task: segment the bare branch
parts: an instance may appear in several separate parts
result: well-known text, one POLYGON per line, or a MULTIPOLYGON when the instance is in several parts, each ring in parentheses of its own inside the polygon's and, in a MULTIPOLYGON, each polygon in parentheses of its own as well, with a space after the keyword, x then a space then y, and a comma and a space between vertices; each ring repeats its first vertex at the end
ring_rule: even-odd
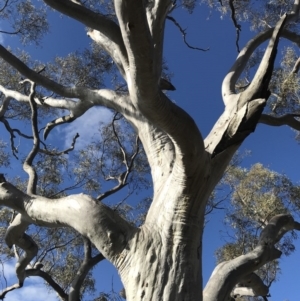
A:
POLYGON ((125 166, 126 169, 127 170, 117 177, 114 177, 113 180, 117 180, 119 182, 116 186, 109 190, 103 193, 97 197, 97 200, 101 201, 105 198, 119 191, 123 188, 128 185, 127 181, 128 177, 131 172, 133 167, 134 161, 139 152, 139 139, 137 135, 136 138, 136 146, 135 150, 133 154, 130 158, 130 160, 128 160, 126 152, 120 140, 116 130, 115 128, 115 124, 114 124, 117 119, 118 114, 117 112, 114 116, 112 123, 113 132, 117 140, 120 149, 123 156, 123 162, 125 166))
POLYGON ((65 116, 61 117, 53 120, 46 125, 44 132, 44 140, 46 140, 51 130, 55 127, 62 124, 69 123, 70 123, 76 119, 76 118, 70 115, 65 116))
POLYGON ((44 0, 44 2, 53 8, 62 13, 70 17, 75 19, 80 22, 89 27, 97 31, 89 31, 89 36, 94 40, 108 52, 116 63, 122 75, 127 68, 128 62, 127 55, 119 26, 113 21, 110 18, 99 13, 94 12, 79 4, 78 2, 66 0, 44 0))
MULTIPOLYGON (((119 112, 129 119, 134 123, 136 120, 136 109, 132 104, 128 95, 124 95, 123 93, 117 93, 111 90, 101 89, 102 90, 89 91, 83 97, 77 101, 72 101, 70 100, 63 103, 64 108, 68 109, 70 112, 70 114, 66 116, 60 117, 48 123, 44 131, 44 139, 46 139, 52 129, 57 126, 65 123, 69 123, 75 120, 79 117, 83 115, 86 111, 94 106, 101 105, 119 112)), ((56 108, 56 104, 55 100, 48 100, 48 104, 56 108)), ((59 108, 60 106, 61 100, 59 100, 57 104, 59 108)))
POLYGON ((51 90, 58 94, 66 97, 75 98, 80 96, 82 88, 78 89, 75 87, 69 88, 71 87, 65 87, 31 69, 19 59, 0 44, 0 56, 8 63, 26 77, 37 84, 39 84, 50 90, 51 90))
POLYGON ((83 282, 85 278, 89 272, 94 266, 106 258, 100 253, 94 257, 91 256, 92 246, 91 248, 91 243, 88 239, 84 238, 83 237, 84 247, 84 259, 71 285, 71 288, 69 296, 69 301, 75 301, 79 300, 80 294, 80 290, 82 286, 83 282))
POLYGON ((281 116, 278 117, 265 114, 262 114, 260 118, 259 123, 261 123, 272 126, 281 126, 285 125, 289 126, 294 129, 300 131, 300 121, 297 119, 300 118, 300 114, 288 114, 281 116))
POLYGON ((2 122, 5 126, 5 127, 9 133, 10 134, 10 138, 12 153, 16 159, 18 159, 17 152, 18 154, 18 149, 15 147, 14 140, 15 137, 14 132, 18 133, 21 136, 28 139, 33 139, 33 137, 32 136, 28 136, 24 134, 19 130, 17 129, 13 129, 11 128, 9 123, 4 117, 0 117, 0 122, 2 122))
POLYGON ((18 289, 22 287, 19 283, 17 283, 13 285, 9 287, 8 287, 1 292, 0 295, 0 299, 3 300, 4 300, 5 297, 7 293, 16 289, 18 289))
MULTIPOLYGON (((266 227, 262 230, 257 247, 252 251, 249 252, 234 259, 220 263, 215 269, 204 290, 204 300, 213 300, 220 301, 226 299, 230 294, 234 288, 234 286, 246 277, 247 278, 253 272, 266 263, 279 258, 282 252, 275 248, 276 243, 289 231, 300 229, 300 224, 294 221, 293 217, 287 214, 282 214, 274 217, 270 220, 266 227)), ((260 296, 267 296, 268 292, 268 287, 264 285, 256 278, 256 280, 258 285, 253 287, 250 289, 239 290, 239 294, 243 292, 248 295, 252 292, 252 296, 258 296, 258 294, 263 294, 260 296)))
POLYGON ((170 16, 165 17, 172 22, 177 28, 178 28, 181 33, 183 37, 184 42, 187 46, 188 48, 201 51, 208 51, 209 49, 210 48, 205 48, 207 49, 192 46, 187 42, 186 37, 187 34, 185 29, 182 28, 180 24, 176 21, 176 19, 170 16))
POLYGON ((6 0, 3 6, 0 10, 0 12, 3 12, 6 7, 7 7, 9 0, 6 0))
POLYGON ((37 182, 37 175, 35 170, 33 166, 32 165, 34 159, 38 153, 39 151, 40 145, 40 141, 38 129, 37 107, 34 99, 35 93, 35 83, 34 83, 30 81, 26 80, 22 83, 29 82, 30 84, 30 95, 29 95, 31 111, 31 121, 33 137, 33 146, 30 152, 26 158, 23 164, 23 168, 27 173, 29 177, 27 188, 27 193, 30 194, 36 194, 37 182))
POLYGON ((22 192, 8 182, 0 183, 0 205, 14 209, 24 215, 30 223, 42 226, 53 227, 70 227, 74 229, 83 236, 87 237, 106 258, 114 262, 118 256, 116 255, 124 250, 125 245, 127 244, 128 234, 136 229, 122 218, 114 211, 100 202, 84 194, 73 195, 55 199, 51 199, 39 196, 28 195, 22 192))
MULTIPOLYGON (((237 81, 244 70, 248 61, 250 57, 257 47, 270 38, 274 30, 275 29, 271 28, 259 34, 249 41, 239 54, 235 62, 224 79, 222 85, 222 94, 225 105, 230 101, 230 95, 235 94, 235 86, 237 81)), ((281 33, 281 36, 294 42, 298 45, 300 45, 300 36, 296 33, 283 29, 281 33)))
POLYGON ((238 296, 259 296, 264 297, 268 296, 269 291, 269 287, 265 285, 260 277, 255 273, 250 273, 250 274, 243 278, 241 280, 234 289, 231 295, 235 298, 238 296))
POLYGON ((76 236, 76 237, 69 240, 62 244, 58 245, 54 245, 53 247, 49 248, 48 249, 43 251, 43 253, 39 256, 38 261, 41 262, 42 262, 49 252, 50 252, 57 249, 63 248, 68 245, 78 237, 79 235, 76 236))
POLYGON ((53 198, 67 191, 73 190, 81 187, 84 186, 85 182, 84 184, 84 179, 83 179, 79 181, 73 185, 66 187, 62 189, 54 194, 51 195, 50 198, 53 198))
POLYGON ((155 49, 153 61, 153 65, 155 66, 155 77, 160 77, 162 72, 163 53, 164 35, 164 30, 166 17, 168 13, 172 10, 172 5, 174 8, 174 1, 170 0, 155 0, 152 5, 147 6, 146 9, 147 20, 155 49))
POLYGON ((48 285, 52 287, 61 299, 61 300, 66 301, 68 301, 68 296, 62 288, 58 284, 49 274, 45 272, 40 269, 35 268, 33 269, 27 269, 26 272, 26 276, 28 277, 37 276, 43 278, 43 280, 47 282, 48 285))
POLYGON ((300 66, 300 58, 298 58, 294 65, 294 66, 291 72, 293 74, 297 74, 299 70, 300 66))
POLYGON ((263 229, 259 238, 259 245, 265 245, 274 246, 287 232, 296 229, 294 230, 299 230, 298 227, 299 223, 295 222, 292 216, 287 214, 282 214, 280 215, 276 215, 275 217, 271 218, 266 227, 263 229))
POLYGON ((16 266, 16 272, 19 282, 19 286, 14 288, 22 287, 26 277, 26 273, 25 270, 27 266, 30 262, 36 255, 38 251, 38 248, 36 244, 25 232, 30 223, 27 219, 26 219, 20 214, 18 214, 8 228, 6 232, 5 241, 10 249, 14 244, 24 250, 24 254, 18 259, 16 266))
POLYGON ((241 102, 258 98, 268 98, 270 94, 268 88, 269 84, 272 74, 275 60, 277 52, 277 47, 279 42, 279 38, 282 30, 286 23, 287 15, 283 15, 278 22, 275 27, 273 33, 266 50, 259 66, 252 81, 245 91, 241 93, 241 98, 245 99, 241 102))
POLYGON ((45 149, 40 149, 39 152, 42 153, 46 154, 50 156, 59 156, 63 154, 67 154, 72 151, 74 150, 77 138, 79 138, 80 137, 78 133, 76 133, 76 134, 73 138, 73 139, 72 143, 70 147, 62 151, 58 152, 49 151, 46 147, 45 143, 40 142, 44 145, 45 149))
POLYGON ((231 18, 233 22, 236 29, 236 44, 237 52, 240 52, 239 45, 239 40, 241 28, 241 25, 237 23, 235 15, 235 9, 233 4, 234 0, 230 0, 229 3, 229 4, 231 11, 231 18))

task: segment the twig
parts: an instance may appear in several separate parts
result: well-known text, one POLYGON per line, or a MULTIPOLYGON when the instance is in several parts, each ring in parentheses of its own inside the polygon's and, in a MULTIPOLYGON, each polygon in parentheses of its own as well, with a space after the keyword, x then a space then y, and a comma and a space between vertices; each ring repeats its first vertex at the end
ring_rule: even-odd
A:
POLYGON ((77 138, 81 137, 80 136, 77 132, 76 134, 73 138, 72 144, 71 145, 68 149, 58 152, 49 151, 46 147, 46 144, 44 142, 40 141, 43 145, 44 145, 45 149, 40 149, 39 152, 51 156, 59 156, 63 154, 68 154, 69 152, 74 150, 77 138))
MULTIPOLYGON (((118 117, 118 113, 117 112, 114 116, 112 124, 113 131, 115 136, 117 140, 117 142, 121 150, 123 157, 123 162, 127 170, 117 177, 113 177, 113 179, 118 181, 118 184, 111 189, 99 195, 96 199, 100 201, 109 196, 120 190, 129 184, 127 182, 128 177, 131 172, 133 167, 134 161, 139 152, 139 139, 137 135, 136 139, 135 150, 133 154, 130 158, 130 160, 128 160, 125 149, 124 148, 120 140, 116 130, 115 127, 114 123, 115 121, 120 119, 120 117, 118 117)), ((112 179, 111 177, 108 179, 112 179)))
POLYGON ((238 53, 240 52, 239 45, 239 40, 241 28, 241 25, 237 23, 237 21, 235 15, 235 9, 233 3, 234 0, 230 0, 229 3, 229 4, 231 11, 231 18, 233 22, 236 29, 236 45, 238 53))
POLYGON ((49 198, 53 198, 58 195, 64 192, 78 188, 84 186, 85 182, 84 184, 84 179, 81 180, 75 184, 71 186, 69 186, 55 193, 50 196, 49 197, 49 198))
POLYGON ((188 48, 201 51, 207 51, 210 49, 208 48, 206 49, 192 46, 188 43, 186 39, 186 34, 187 36, 186 30, 184 30, 176 20, 176 19, 170 16, 167 16, 166 18, 171 21, 172 21, 175 26, 179 29, 183 37, 184 42, 187 46, 188 48))
POLYGON ((3 6, 0 10, 0 12, 4 12, 2 11, 7 7, 9 0, 6 0, 5 4, 3 6))

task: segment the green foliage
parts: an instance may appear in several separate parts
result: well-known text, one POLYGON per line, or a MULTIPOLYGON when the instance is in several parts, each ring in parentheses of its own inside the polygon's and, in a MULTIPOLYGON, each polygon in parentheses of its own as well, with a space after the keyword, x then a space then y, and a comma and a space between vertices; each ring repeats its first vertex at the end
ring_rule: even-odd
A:
POLYGON ((114 66, 108 56, 99 46, 92 42, 91 48, 80 52, 69 53, 66 57, 56 57, 53 63, 48 63, 45 71, 48 76, 57 82, 65 86, 82 86, 95 89, 104 87, 104 76, 105 76, 116 71, 114 66))
POLYGON ((74 155, 74 173, 78 182, 85 183, 83 187, 87 193, 97 196, 102 193, 104 187, 107 189, 113 185, 117 185, 121 175, 126 173, 130 165, 132 165, 128 178, 128 193, 130 194, 134 191, 150 187, 150 181, 148 176, 150 171, 149 165, 141 144, 136 138, 136 133, 125 119, 121 118, 116 120, 114 116, 112 123, 106 124, 101 124, 99 128, 99 135, 95 136, 91 143, 74 155), (132 161, 132 157, 136 155, 132 161))
POLYGON ((296 63, 298 59, 298 53, 294 47, 287 47, 283 50, 282 57, 281 66, 275 69, 273 79, 270 85, 270 89, 272 92, 272 96, 269 101, 269 107, 272 115, 280 115, 289 113, 293 113, 298 114, 300 111, 300 106, 299 102, 300 96, 299 91, 300 85, 299 76, 293 70, 296 63))
POLYGON ((10 164, 10 155, 7 149, 7 144, 3 141, 0 138, 0 167, 8 167, 10 164))
MULTIPOLYGON (((255 164, 249 170, 236 166, 231 166, 224 178, 222 183, 232 191, 230 199, 230 204, 227 208, 226 212, 225 223, 228 227, 228 233, 229 241, 222 247, 216 251, 217 262, 227 261, 247 253, 256 247, 259 237, 261 231, 272 217, 278 214, 299 212, 300 192, 300 186, 289 180, 287 176, 279 174, 264 167, 260 164, 255 164)), ((263 267, 257 272, 267 285, 275 280, 280 270, 278 261, 272 261, 263 267)), ((295 232, 286 235, 278 244, 277 248, 282 251, 285 255, 290 255, 295 249, 293 243, 297 236, 295 232)))
MULTIPOLYGON (((293 7, 292 1, 285 0, 275 1, 271 0, 259 1, 243 0, 239 1, 221 0, 201 0, 201 4, 202 3, 209 5, 212 9, 217 10, 221 13, 222 16, 228 15, 232 18, 232 14, 236 20, 240 23, 247 22, 250 26, 253 31, 264 30, 274 26, 278 20, 278 16, 282 15, 282 12, 291 11, 293 7)), ((294 29, 295 27, 293 24, 289 26, 294 29)))
POLYGON ((4 1, 3 7, 0 8, 0 16, 2 20, 8 20, 5 24, 7 28, 6 32, 14 34, 18 36, 22 44, 33 44, 31 43, 39 44, 44 34, 48 32, 49 28, 46 15, 46 7, 43 5, 34 4, 29 0, 23 1, 15 0, 10 1, 4 1))

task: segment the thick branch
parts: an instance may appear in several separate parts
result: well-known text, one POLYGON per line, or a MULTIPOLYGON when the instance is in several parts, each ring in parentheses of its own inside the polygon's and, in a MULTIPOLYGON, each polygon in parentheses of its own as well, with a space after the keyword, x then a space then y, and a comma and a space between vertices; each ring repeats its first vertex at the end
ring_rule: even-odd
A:
MULTIPOLYGON (((230 95, 235 94, 235 86, 237 81, 244 70, 249 59, 253 52, 263 43, 270 38, 272 34, 274 29, 273 28, 265 31, 259 34, 249 41, 239 54, 235 62, 228 73, 225 77, 222 84, 222 94, 225 105, 230 102, 230 95)), ((284 29, 281 33, 281 37, 291 40, 299 45, 300 43, 300 36, 297 34, 290 31, 284 29)))
MULTIPOLYGON (((72 101, 70 100, 64 103, 66 109, 70 110, 70 114, 66 116, 60 117, 48 123, 44 131, 44 135, 45 139, 46 139, 51 130, 58 125, 74 121, 79 117, 83 115, 86 111, 94 106, 101 105, 119 112, 125 116, 129 120, 134 124, 135 124, 138 117, 136 113, 136 109, 131 105, 130 98, 126 95, 109 90, 102 89, 100 90, 91 90, 86 93, 83 98, 76 101, 72 101)), ((54 100, 48 100, 48 105, 55 107, 56 101, 54 100)), ((58 101, 58 105, 62 102, 58 101)))
POLYGON ((157 95, 159 90, 158 87, 160 77, 155 70, 154 59, 155 53, 153 41, 147 20, 145 4, 144 1, 137 2, 133 0, 117 0, 115 3, 115 9, 120 25, 122 35, 128 56, 129 64, 129 68, 127 71, 127 83, 131 97, 137 98, 144 97, 151 98, 155 95, 157 95))
POLYGON ((258 98, 268 98, 269 96, 268 86, 271 79, 272 74, 275 60, 277 52, 277 47, 279 42, 279 38, 287 19, 287 15, 283 15, 279 21, 276 25, 272 34, 272 36, 269 42, 266 50, 259 66, 252 81, 245 91, 241 93, 241 99, 242 103, 251 100, 258 98))
POLYGON ((258 275, 254 273, 250 273, 250 274, 243 278, 234 289, 231 295, 235 298, 238 296, 262 296, 264 297, 268 295, 269 291, 269 287, 264 284, 262 280, 258 275))
MULTIPOLYGON (((289 215, 278 215, 272 218, 262 232, 260 236, 258 246, 252 251, 244 255, 242 255, 232 260, 221 263, 216 267, 204 290, 204 301, 222 301, 228 298, 235 285, 240 282, 251 274, 265 264, 280 257, 281 256, 281 252, 275 248, 275 244, 282 238, 285 233, 292 230, 300 230, 299 223, 294 221, 294 219, 289 215)), ((262 291, 267 294, 267 290, 262 291)))
POLYGON ((118 25, 112 20, 106 16, 99 13, 94 12, 79 4, 78 2, 66 0, 44 0, 44 2, 56 10, 74 19, 95 30, 94 33, 99 36, 95 39, 92 35, 91 37, 107 51, 112 57, 116 63, 120 70, 126 70, 128 66, 127 58, 127 54, 125 48, 122 38, 120 29, 118 25))
MULTIPOLYGON (((242 92, 236 95, 231 89, 227 81, 230 76, 226 76, 223 83, 228 90, 223 95, 226 107, 224 112, 215 125, 205 140, 206 149, 214 157, 233 145, 240 145, 247 136, 254 131, 259 120, 269 95, 268 86, 271 78, 277 51, 277 47, 281 31, 285 23, 287 17, 284 15, 277 24, 274 30, 262 60, 251 84, 242 92)), ((231 72, 234 74, 240 67, 238 64, 234 65, 238 69, 231 72)), ((236 64, 239 60, 239 56, 236 62, 236 64)), ((244 63, 242 59, 240 63, 244 63)), ((232 76, 230 81, 232 84, 232 76)))
POLYGON ((156 0, 152 2, 154 3, 149 4, 147 8, 146 7, 147 19, 148 23, 153 42, 154 48, 155 49, 153 63, 155 70, 155 77, 158 78, 161 76, 162 69, 163 53, 163 45, 164 37, 165 23, 166 17, 171 8, 173 1, 167 0, 168 1, 162 0, 156 0))
POLYGON ((120 56, 118 49, 119 50, 113 42, 109 39, 101 32, 97 30, 93 29, 88 31, 87 34, 91 39, 108 53, 111 57, 118 68, 119 72, 126 81, 126 75, 125 71, 128 64, 127 59, 128 58, 124 59, 121 54, 120 56), (126 63, 123 62, 126 61, 126 63))
POLYGON ((24 250, 24 254, 18 259, 16 266, 16 272, 19 282, 19 286, 22 287, 25 279, 26 278, 26 274, 25 270, 27 266, 30 262, 36 255, 38 251, 38 248, 36 244, 25 232, 30 223, 29 221, 22 216, 22 214, 18 214, 8 228, 6 233, 5 240, 10 249, 14 244, 24 250))
MULTIPOLYGON (((142 1, 138 2, 131 0, 116 0, 115 7, 125 45, 128 53, 130 69, 128 70, 127 81, 131 100, 136 108, 156 127, 159 128, 169 136, 175 146, 177 157, 178 169, 181 173, 180 178, 187 176, 181 171, 186 171, 189 165, 191 175, 199 168, 192 163, 194 158, 200 158, 204 156, 203 140, 199 131, 194 121, 190 116, 170 100, 165 94, 160 91, 159 86, 160 75, 156 74, 154 63, 156 54, 156 50, 149 26, 147 22, 145 3, 142 1)), ((204 160, 199 160, 199 165, 203 164, 204 160)))
POLYGON ((101 203, 84 194, 74 195, 62 198, 54 199, 50 199, 39 196, 30 196, 25 194, 9 183, 5 182, 0 184, 0 205, 9 207, 19 212, 30 222, 37 225, 49 227, 61 227, 65 226, 73 228, 83 236, 88 238, 105 257, 113 263, 117 260, 118 253, 122 252, 128 241, 135 231, 135 228, 119 216, 118 213, 101 203))

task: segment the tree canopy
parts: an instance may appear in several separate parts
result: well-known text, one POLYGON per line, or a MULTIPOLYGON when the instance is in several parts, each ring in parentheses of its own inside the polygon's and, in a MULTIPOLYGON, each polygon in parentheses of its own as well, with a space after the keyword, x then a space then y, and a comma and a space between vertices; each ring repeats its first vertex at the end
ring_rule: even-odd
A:
MULTIPOLYGON (((5 243, 0 248, 3 260, 15 258, 17 282, 3 289, 0 298, 8 297, 10 292, 22 287, 28 277, 39 276, 60 299, 72 301, 88 300, 95 289, 94 267, 105 259, 111 262, 120 275, 124 288, 119 296, 113 292, 94 295, 94 300, 187 300, 228 300, 250 298, 268 300, 272 285, 280 270, 279 257, 292 254, 300 225, 297 221, 300 193, 300 186, 288 177, 260 164, 247 168, 239 167, 236 152, 261 123, 269 127, 288 126, 296 133, 300 129, 298 92, 299 84, 299 1, 262 1, 184 0, 180 1, 150 0, 137 1, 127 0, 106 1, 48 0, 39 1, 4 0, 0 7, 2 42, 0 49, 1 66, 0 73, 0 118, 3 134, 0 141, 1 165, 0 190, 0 237, 5 243), (185 93, 177 94, 169 53, 176 52, 168 38, 172 29, 176 31, 187 56, 193 51, 199 56, 214 55, 198 36, 196 41, 190 41, 190 31, 184 24, 189 15, 200 15, 203 9, 231 21, 232 44, 238 56, 230 62, 224 54, 228 72, 221 76, 223 80, 218 102, 223 104, 222 112, 214 108, 211 93, 188 84, 188 77, 206 76, 209 72, 203 68, 196 74, 185 74, 185 93), (202 236, 208 214, 223 207, 230 238, 216 251, 217 265, 204 289, 202 285, 202 236), (209 129, 203 130, 194 110, 200 110, 203 104, 215 118, 209 129), (50 34, 59 16, 62 33, 68 27, 70 42, 62 46, 60 33, 50 34), (197 107, 186 111, 178 95, 193 107, 189 92, 197 89, 197 107), (243 45, 243 28, 251 29, 251 38, 243 45), (80 127, 89 129, 82 134, 75 131, 80 127), (62 50, 52 54, 51 47, 62 50)), ((212 80, 213 89, 219 88, 216 74, 212 80)), ((200 36, 206 28, 191 30, 200 36)), ((227 36, 222 43, 230 43, 227 36)))

